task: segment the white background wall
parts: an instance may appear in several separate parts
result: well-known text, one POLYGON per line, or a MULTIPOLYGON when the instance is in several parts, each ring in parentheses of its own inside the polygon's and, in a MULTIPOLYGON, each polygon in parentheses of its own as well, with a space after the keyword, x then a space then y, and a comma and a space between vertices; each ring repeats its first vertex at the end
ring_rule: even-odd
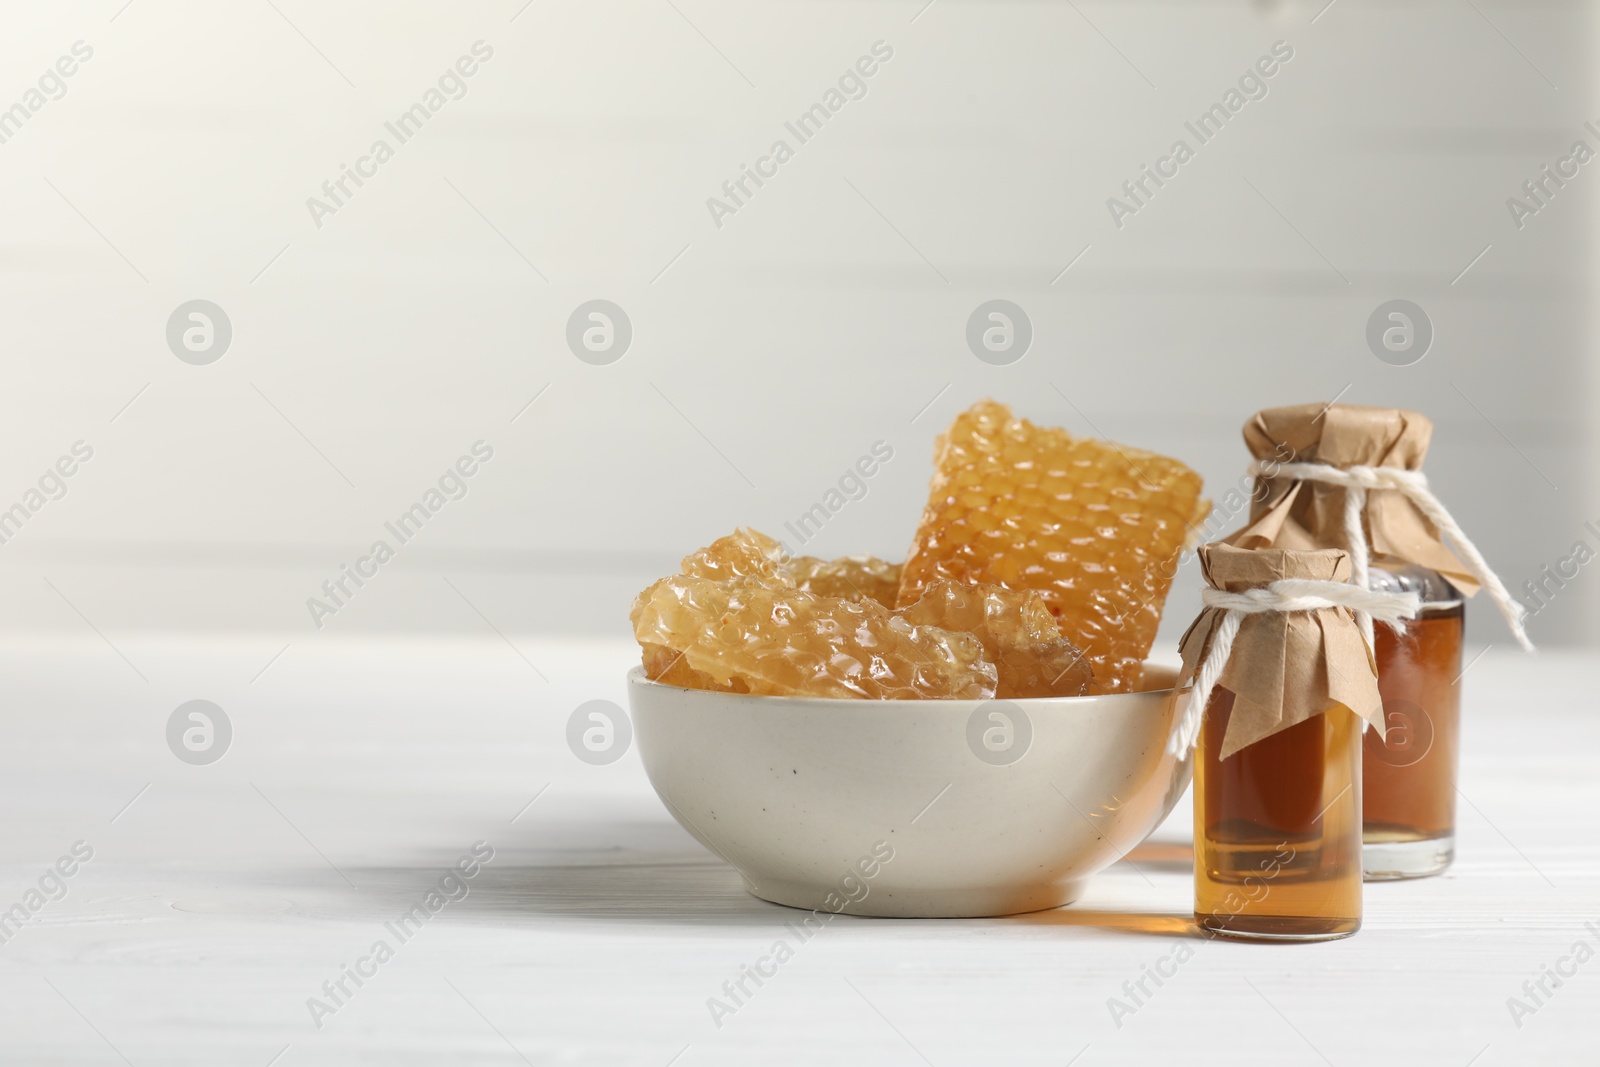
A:
MULTIPOLYGON (((0 44, 0 108, 81 39, 92 58, 0 151, 0 297, 5 375, 0 397, 0 506, 17 499, 80 438, 95 456, 0 552, 4 627, 84 632, 250 631, 269 644, 378 629, 450 633, 623 634, 630 595, 685 552, 742 522, 778 533, 879 438, 896 456, 810 549, 902 556, 922 503, 933 434, 970 400, 993 394, 1032 418, 1181 456, 1221 494, 1245 463, 1237 428, 1259 406, 1329 399, 1420 408, 1439 424, 1428 473, 1514 589, 1599 526, 1590 294, 1599 165, 1588 167, 1519 231, 1504 201, 1579 138, 1594 146, 1594 5, 1556 2, 1116 3, 804 2, 504 0, 446 4, 110 0, 72 5, 7 4, 0 44), (318 635, 304 602, 479 438, 496 449, 464 500, 451 504, 318 635), (1280 39, 1295 56, 1138 216, 1115 228, 1105 202, 1280 39), (715 226, 704 203, 881 39, 894 58, 742 211, 715 226), (305 203, 479 39, 495 52, 453 100, 333 217, 315 226, 305 203), (1408 368, 1380 363, 1363 340, 1371 310, 1396 296, 1421 303, 1438 332, 1427 358, 1408 368), (620 363, 590 367, 566 350, 564 324, 577 304, 599 296, 625 307, 636 335, 620 363), (992 368, 966 350, 967 315, 994 296, 1025 307, 1037 336, 1020 363, 992 368), (163 337, 172 309, 196 297, 222 305, 234 325, 231 349, 209 367, 180 363, 163 337)), ((1531 628, 1546 643, 1600 640, 1600 567, 1585 569, 1531 628)), ((1168 617, 1174 635, 1196 604, 1188 571, 1168 617)), ((1503 642, 1503 629, 1480 604, 1474 636, 1503 642)))

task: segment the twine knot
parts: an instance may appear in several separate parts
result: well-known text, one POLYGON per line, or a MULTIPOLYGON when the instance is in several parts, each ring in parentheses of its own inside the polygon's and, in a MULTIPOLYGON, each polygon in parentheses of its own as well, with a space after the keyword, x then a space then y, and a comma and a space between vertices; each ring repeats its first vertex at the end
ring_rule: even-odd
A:
MULTIPOLYGON (((1320 463, 1293 462, 1289 463, 1255 462, 1248 469, 1255 477, 1295 479, 1337 486, 1346 490, 1344 517, 1346 539, 1351 560, 1352 583, 1364 588, 1369 585, 1370 548, 1363 521, 1368 490, 1391 490, 1400 492, 1443 534, 1493 600, 1520 646, 1531 653, 1535 649, 1525 631, 1526 608, 1515 600, 1466 534, 1430 489, 1423 472, 1384 466, 1360 466, 1339 467, 1320 463)), ((1372 612, 1357 609, 1357 620, 1370 647, 1373 641, 1372 612)))
POLYGON ((1186 707, 1168 740, 1168 752, 1182 760, 1196 744, 1206 704, 1231 654, 1244 616, 1254 614, 1304 612, 1345 608, 1368 620, 1376 619, 1392 627, 1415 616, 1420 606, 1420 595, 1414 591, 1395 593, 1374 591, 1362 585, 1313 579, 1278 579, 1263 586, 1236 593, 1209 587, 1201 591, 1206 608, 1223 612, 1223 616, 1213 632, 1210 647, 1194 679, 1186 707))

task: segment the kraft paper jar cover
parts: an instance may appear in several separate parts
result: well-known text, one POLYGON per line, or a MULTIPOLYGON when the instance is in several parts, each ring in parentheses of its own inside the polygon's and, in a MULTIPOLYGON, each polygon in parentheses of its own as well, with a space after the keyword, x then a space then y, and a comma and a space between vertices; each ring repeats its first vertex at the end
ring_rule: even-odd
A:
MULTIPOLYGON (((1412 411, 1347 405, 1307 404, 1260 410, 1243 427, 1244 442, 1256 460, 1264 465, 1293 462, 1319 463, 1337 467, 1386 466, 1418 471, 1426 455, 1434 426, 1427 417, 1412 411)), ((1345 532, 1343 488, 1282 477, 1266 477, 1266 491, 1253 500, 1250 524, 1222 540, 1246 548, 1276 547, 1288 549, 1349 548, 1345 532)), ((1386 559, 1414 563, 1438 572, 1469 597, 1480 585, 1465 564, 1443 543, 1438 529, 1401 493, 1389 488, 1368 491, 1365 515, 1374 562, 1386 559)))
MULTIPOLYGON (((1236 695, 1221 753, 1223 759, 1253 743, 1341 704, 1382 731, 1384 724, 1375 663, 1352 612, 1341 606, 1305 612, 1246 614, 1217 684, 1236 695)), ((1245 549, 1221 543, 1200 546, 1197 552, 1206 582, 1216 589, 1236 593, 1264 586, 1279 579, 1305 579, 1347 583, 1351 574, 1348 554, 1339 550, 1245 549)), ((1183 667, 1179 688, 1191 683, 1207 653, 1225 609, 1206 607, 1180 639, 1183 667)))

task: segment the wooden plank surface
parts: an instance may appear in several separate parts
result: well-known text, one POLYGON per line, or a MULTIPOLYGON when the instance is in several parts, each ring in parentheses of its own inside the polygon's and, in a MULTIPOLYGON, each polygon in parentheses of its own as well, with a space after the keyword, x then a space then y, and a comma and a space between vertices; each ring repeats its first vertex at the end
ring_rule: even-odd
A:
POLYGON ((1506 1002, 1580 940, 1600 948, 1600 852, 1591 677, 1600 659, 1491 650, 1468 673, 1460 860, 1445 878, 1368 887, 1364 931, 1348 941, 1304 947, 1255 947, 1198 940, 1191 929, 1187 801, 1150 841, 1096 880, 1079 905, 1036 915, 977 921, 833 920, 718 1027, 706 1002, 771 948, 797 913, 748 897, 735 874, 676 827, 650 790, 635 752, 606 768, 583 765, 564 746, 565 717, 584 699, 621 699, 630 650, 619 644, 301 641, 279 656, 272 640, 101 642, 10 644, 4 651, 6 745, 0 751, 0 909, 11 907, 79 840, 94 854, 0 951, 0 1062, 24 1064, 679 1064, 1092 1064, 1153 1062, 1446 1065, 1590 1062, 1600 965, 1588 961, 1518 1028, 1506 1002), (166 747, 164 725, 177 704, 200 696, 224 707, 235 732, 228 755, 208 767, 181 764, 166 747), (403 945, 386 929, 480 839, 495 850, 467 887, 403 945), (318 1028, 306 1002, 384 938, 395 953, 318 1028), (1178 973, 1117 1021, 1107 1002, 1159 961, 1178 973))

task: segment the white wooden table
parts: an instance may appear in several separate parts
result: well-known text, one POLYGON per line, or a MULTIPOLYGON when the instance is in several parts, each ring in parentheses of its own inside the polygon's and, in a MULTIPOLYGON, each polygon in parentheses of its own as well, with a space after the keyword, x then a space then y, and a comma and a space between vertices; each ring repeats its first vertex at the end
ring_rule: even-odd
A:
POLYGON ((1364 931, 1347 941, 1300 947, 1255 947, 1191 938, 1188 803, 1132 857, 1099 877, 1079 905, 1044 914, 986 921, 836 919, 718 1028, 706 1001, 769 949, 796 913, 746 896, 736 875, 675 826, 649 788, 635 752, 603 768, 583 764, 565 748, 564 723, 576 704, 598 697, 621 701, 631 649, 607 644, 299 641, 262 672, 282 641, 252 639, 4 645, 4 745, 0 747, 0 910, 12 907, 80 840, 94 852, 0 949, 0 1062, 7 1064, 641 1064, 1081 1064, 1179 1062, 1476 1065, 1594 1063, 1600 962, 1585 962, 1518 1028, 1506 1003, 1581 940, 1600 950, 1600 836, 1594 679, 1600 658, 1492 650, 1468 673, 1460 859, 1445 878, 1368 887, 1364 931), (182 764, 166 746, 165 723, 178 704, 201 697, 224 707, 235 732, 225 758, 206 767, 182 764), (404 944, 386 928, 480 839, 495 857, 404 944), (381 938, 396 951, 317 1028, 306 1003, 381 938), (1134 1015, 1115 1023, 1107 1000, 1182 944, 1194 952, 1134 1015))

